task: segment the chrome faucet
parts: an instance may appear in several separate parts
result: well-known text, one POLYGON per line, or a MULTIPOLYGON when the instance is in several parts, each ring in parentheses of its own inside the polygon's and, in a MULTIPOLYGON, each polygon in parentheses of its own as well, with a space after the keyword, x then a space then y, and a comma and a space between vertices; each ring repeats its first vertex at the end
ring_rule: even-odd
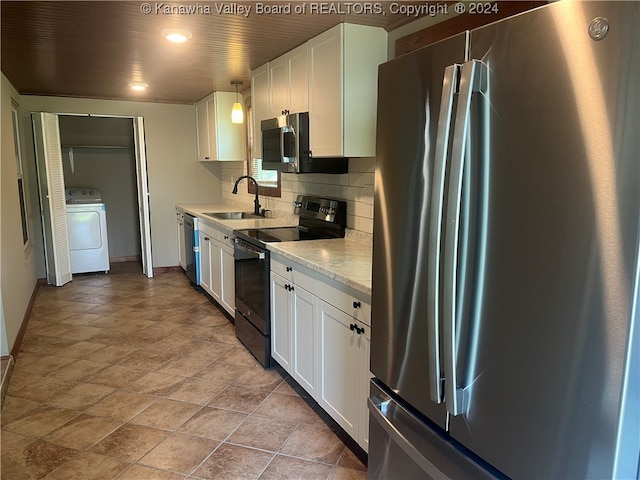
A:
POLYGON ((264 216, 264 212, 261 212, 260 209, 261 206, 259 202, 258 189, 258 184, 256 180, 252 177, 248 175, 243 175, 237 179, 234 185, 232 192, 233 194, 237 194, 238 188, 238 184, 241 180, 245 178, 254 182, 255 187, 254 214, 260 216, 264 216))

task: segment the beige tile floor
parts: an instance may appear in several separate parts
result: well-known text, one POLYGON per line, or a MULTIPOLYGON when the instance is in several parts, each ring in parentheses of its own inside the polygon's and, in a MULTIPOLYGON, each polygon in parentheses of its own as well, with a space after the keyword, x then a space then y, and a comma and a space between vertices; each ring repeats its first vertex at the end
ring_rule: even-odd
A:
POLYGON ((231 323, 201 294, 193 290, 182 273, 165 273, 148 280, 134 268, 114 268, 109 275, 76 275, 72 283, 60 288, 48 286, 40 287, 1 413, 1 478, 5 480, 46 479, 77 480, 104 479, 140 480, 151 479, 366 479, 366 468, 276 371, 262 369, 236 339, 231 323))

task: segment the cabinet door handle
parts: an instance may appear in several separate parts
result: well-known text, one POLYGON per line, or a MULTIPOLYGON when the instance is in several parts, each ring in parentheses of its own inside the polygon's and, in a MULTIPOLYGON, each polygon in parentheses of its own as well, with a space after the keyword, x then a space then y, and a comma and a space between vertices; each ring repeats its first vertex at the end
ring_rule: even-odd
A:
POLYGON ((286 268, 287 273, 288 272, 292 271, 292 267, 288 266, 286 268))
POLYGON ((357 334, 359 334, 359 335, 364 333, 364 328, 363 328, 356 326, 355 329, 357 334))
POLYGON ((357 308, 356 309, 361 307, 361 302, 359 301, 353 301, 353 308, 357 308))
POLYGON ((204 237, 204 240, 208 242, 210 240, 209 237, 204 237))
POLYGON ((350 330, 352 331, 356 330, 357 326, 356 324, 350 324, 350 330))
POLYGON ((229 236, 228 235, 224 235, 224 239, 227 240, 229 239, 229 236))

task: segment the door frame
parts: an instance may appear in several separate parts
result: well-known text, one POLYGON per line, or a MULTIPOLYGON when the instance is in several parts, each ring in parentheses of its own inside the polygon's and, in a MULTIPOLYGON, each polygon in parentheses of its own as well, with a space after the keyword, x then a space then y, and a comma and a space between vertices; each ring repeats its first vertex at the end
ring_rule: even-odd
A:
MULTIPOLYGON (((146 145, 144 125, 144 117, 135 115, 122 115, 91 113, 72 113, 60 112, 51 114, 57 117, 63 116, 96 117, 101 118, 122 118, 131 119, 132 123, 132 132, 134 139, 134 150, 136 166, 136 176, 138 203, 138 215, 140 227, 141 257, 142 256, 143 273, 149 278, 153 277, 152 245, 151 236, 148 177, 147 170, 146 145)), ((45 253, 45 262, 48 276, 48 261, 45 253)), ((48 112, 32 112, 32 115, 37 114, 46 113, 48 112)), ((60 154, 60 168, 62 168, 61 161, 61 151, 60 154)), ((43 222, 43 230, 46 228, 43 222)), ((47 234, 43 231, 43 237, 47 234)), ((64 189, 64 181, 62 185, 64 189)), ((64 190, 62 194, 64 197, 64 190)))

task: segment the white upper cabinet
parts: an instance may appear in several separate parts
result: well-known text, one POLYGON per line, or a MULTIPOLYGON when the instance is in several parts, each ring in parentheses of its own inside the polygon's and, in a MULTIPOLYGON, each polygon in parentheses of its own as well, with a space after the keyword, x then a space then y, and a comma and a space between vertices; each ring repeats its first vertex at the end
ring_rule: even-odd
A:
POLYGON ((252 88, 254 143, 254 158, 262 158, 260 121, 282 115, 286 110, 290 113, 309 112, 310 148, 313 157, 371 157, 375 155, 375 134, 376 127, 378 66, 387 60, 387 32, 382 28, 342 23, 332 28, 287 53, 252 71, 252 88))
MULTIPOLYGON (((215 92, 196 103, 196 109, 198 157, 199 161, 246 161, 246 141, 245 124, 235 124, 231 122, 231 111, 237 95, 233 92, 215 92)), ((239 101, 242 102, 242 96, 238 95, 239 101)))
POLYGON ((375 140, 377 96, 377 76, 378 66, 387 60, 387 35, 384 29, 352 24, 340 24, 313 38, 308 42, 309 74, 310 148, 314 157, 370 157, 375 155, 375 140))
POLYGON ((253 122, 253 147, 252 158, 262 158, 262 146, 261 121, 272 117, 270 103, 270 63, 267 63, 252 71, 252 81, 251 86, 252 96, 251 100, 252 104, 253 122))
POLYGON ((270 117, 275 117, 287 113, 308 112, 308 44, 306 43, 268 63, 269 64, 270 96, 270 117))

